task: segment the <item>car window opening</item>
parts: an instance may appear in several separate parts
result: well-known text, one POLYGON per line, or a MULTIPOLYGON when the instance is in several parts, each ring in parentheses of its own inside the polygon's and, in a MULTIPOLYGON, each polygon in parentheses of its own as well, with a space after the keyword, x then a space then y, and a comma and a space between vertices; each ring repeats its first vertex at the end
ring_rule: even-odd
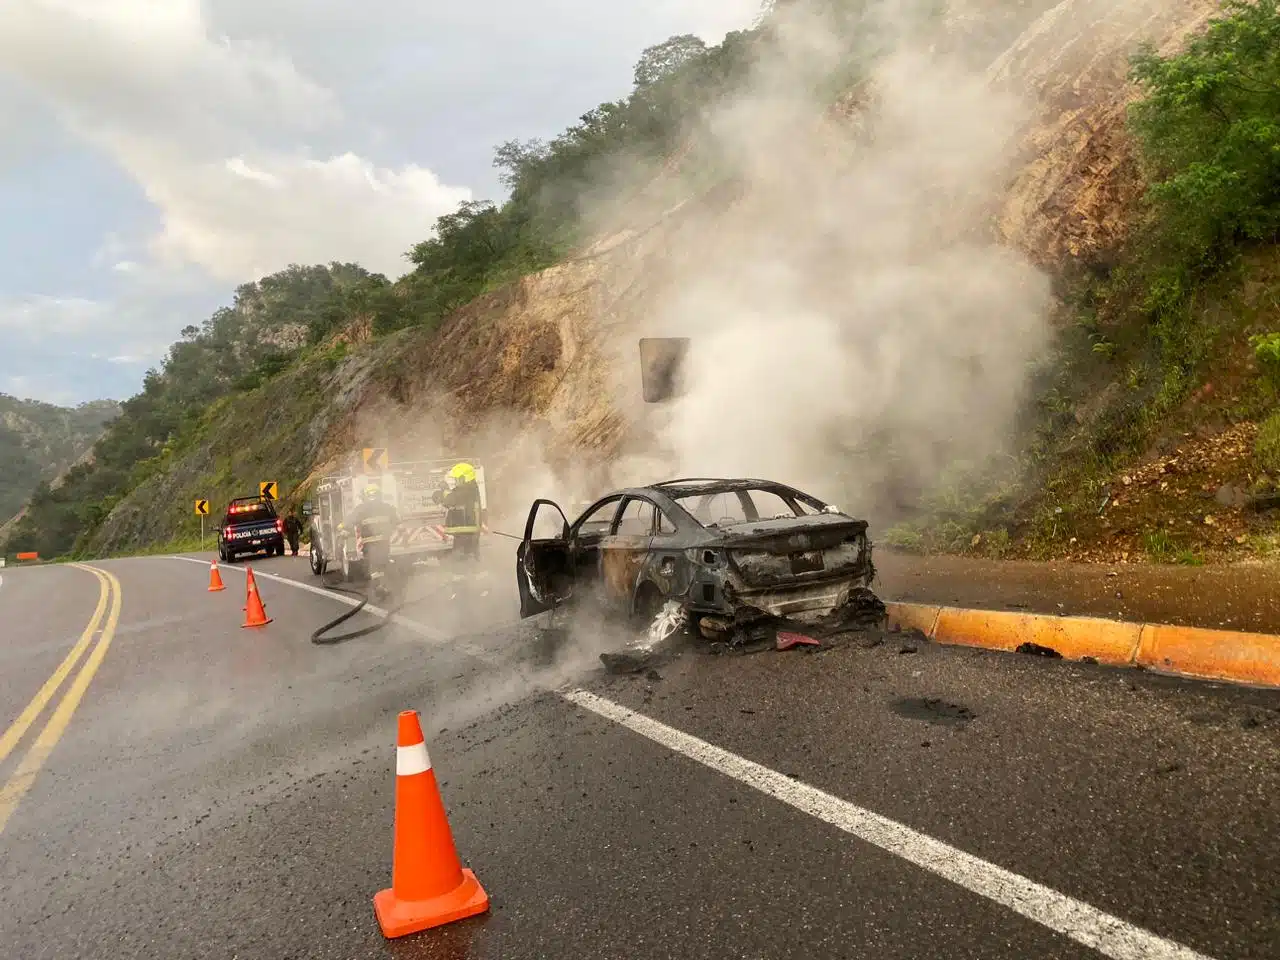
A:
POLYGON ((231 507, 228 513, 228 520, 233 523, 267 521, 275 519, 275 512, 265 503, 257 504, 238 504, 231 507))
POLYGON ((716 529, 763 520, 786 519, 815 515, 821 512, 815 505, 784 497, 771 490, 752 488, 714 493, 690 493, 672 498, 684 507, 705 527, 716 529))

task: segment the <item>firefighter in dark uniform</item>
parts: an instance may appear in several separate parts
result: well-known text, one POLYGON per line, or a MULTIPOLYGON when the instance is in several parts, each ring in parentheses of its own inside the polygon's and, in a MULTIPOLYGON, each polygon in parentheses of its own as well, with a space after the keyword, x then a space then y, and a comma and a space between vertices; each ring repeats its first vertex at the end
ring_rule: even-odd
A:
POLYGON ((342 526, 359 535, 363 544, 364 555, 371 573, 381 572, 385 567, 390 555, 390 536, 401 521, 395 506, 384 501, 380 486, 371 484, 364 489, 362 501, 343 521, 342 526))
POLYGON ((481 529, 481 499, 475 468, 469 463, 462 462, 455 465, 449 473, 449 478, 454 481, 453 487, 444 495, 443 503, 447 511, 444 528, 445 533, 453 537, 455 551, 464 559, 478 559, 481 529))
POLYGON ((295 507, 284 520, 284 533, 292 556, 298 556, 299 544, 303 526, 295 507))

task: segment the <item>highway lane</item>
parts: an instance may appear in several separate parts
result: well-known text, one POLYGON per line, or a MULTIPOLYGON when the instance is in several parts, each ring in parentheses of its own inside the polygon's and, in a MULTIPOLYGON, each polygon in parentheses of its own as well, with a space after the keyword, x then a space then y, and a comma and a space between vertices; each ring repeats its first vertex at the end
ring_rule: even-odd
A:
POLYGON ((101 596, 100 582, 93 574, 67 566, 35 569, 9 568, 0 571, 0 639, 0 724, 16 718, 77 643, 95 611, 101 596), (34 630, 27 628, 33 622, 40 626, 34 630))
MULTIPOLYGON (((242 630, 243 574, 223 566, 226 593, 206 594, 207 567, 163 558, 96 564, 120 577, 124 604, 116 639, 66 733, 0 839, 0 947, 21 957, 888 957, 1087 957, 1101 954, 703 764, 538 687, 574 678, 595 694, 913 828, 1212 957, 1274 957, 1280 940, 1280 696, 1029 659, 893 642, 874 648, 724 658, 691 653, 647 678, 605 678, 593 670, 591 643, 552 669, 538 669, 528 628, 512 629, 510 587, 501 580, 418 585, 409 613, 425 628, 398 627, 330 649, 311 646, 308 633, 345 606, 263 576, 258 580, 273 623, 261 631, 242 630), (394 944, 381 939, 368 901, 390 878, 395 713, 420 708, 460 851, 490 891, 489 916, 394 944)), ((42 567, 5 580, 0 597, 21 579, 68 611, 65 623, 23 617, 22 643, 41 661, 23 674, 32 692, 74 639, 96 603, 96 580, 82 571, 42 567)), ((302 559, 255 564, 256 572, 307 581, 302 559)))

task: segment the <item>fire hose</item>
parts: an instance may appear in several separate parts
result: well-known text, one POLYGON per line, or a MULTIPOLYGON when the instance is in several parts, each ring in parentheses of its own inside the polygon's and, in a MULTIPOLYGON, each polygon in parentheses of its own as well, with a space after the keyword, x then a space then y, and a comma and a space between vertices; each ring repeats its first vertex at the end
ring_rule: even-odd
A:
POLYGON ((358 598, 359 602, 349 610, 318 628, 311 635, 311 643, 319 645, 334 645, 367 636, 385 628, 406 604, 404 598, 392 609, 388 611, 374 624, 348 632, 331 636, 325 635, 361 613, 369 603, 369 595, 362 591, 338 586, 338 581, 327 580, 322 583, 326 589, 358 598))
MULTIPOLYGON (((394 608, 385 612, 378 622, 356 630, 332 636, 326 636, 331 631, 357 616, 368 606, 370 598, 366 592, 341 586, 341 578, 326 577, 322 582, 325 589, 358 598, 359 602, 354 607, 316 629, 311 635, 311 643, 318 645, 335 645, 370 635, 384 629, 408 603, 402 590, 400 600, 394 608)), ((522 542, 523 538, 497 531, 487 531, 492 535, 522 542)), ((394 566, 393 560, 390 565, 394 566)))
MULTIPOLYGON (((366 592, 340 586, 341 580, 330 577, 322 581, 324 587, 337 593, 342 593, 358 598, 359 602, 349 610, 318 628, 311 634, 311 643, 319 645, 334 645, 367 636, 385 628, 405 605, 404 591, 399 592, 401 599, 394 608, 388 611, 374 624, 352 631, 327 637, 330 632, 361 613, 369 604, 369 596, 366 592)), ((388 557, 385 566, 394 567, 394 562, 388 557)), ((362 541, 361 537, 357 536, 357 550, 362 541)), ((378 580, 379 576, 376 572, 373 579, 378 580)), ((385 577, 385 570, 380 574, 385 577)))

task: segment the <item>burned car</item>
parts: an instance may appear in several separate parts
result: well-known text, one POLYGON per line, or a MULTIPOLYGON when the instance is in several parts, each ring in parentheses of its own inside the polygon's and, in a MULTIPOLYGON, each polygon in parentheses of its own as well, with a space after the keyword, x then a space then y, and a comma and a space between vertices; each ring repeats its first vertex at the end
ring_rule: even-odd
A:
POLYGON ((609 612, 648 622, 676 603, 688 617, 726 632, 746 622, 763 619, 804 621, 830 615, 859 595, 866 595, 874 576, 867 522, 853 518, 813 496, 779 483, 752 479, 682 479, 618 491, 592 504, 571 524, 557 505, 544 499, 533 503, 516 557, 521 616, 525 618, 592 596, 609 612))

